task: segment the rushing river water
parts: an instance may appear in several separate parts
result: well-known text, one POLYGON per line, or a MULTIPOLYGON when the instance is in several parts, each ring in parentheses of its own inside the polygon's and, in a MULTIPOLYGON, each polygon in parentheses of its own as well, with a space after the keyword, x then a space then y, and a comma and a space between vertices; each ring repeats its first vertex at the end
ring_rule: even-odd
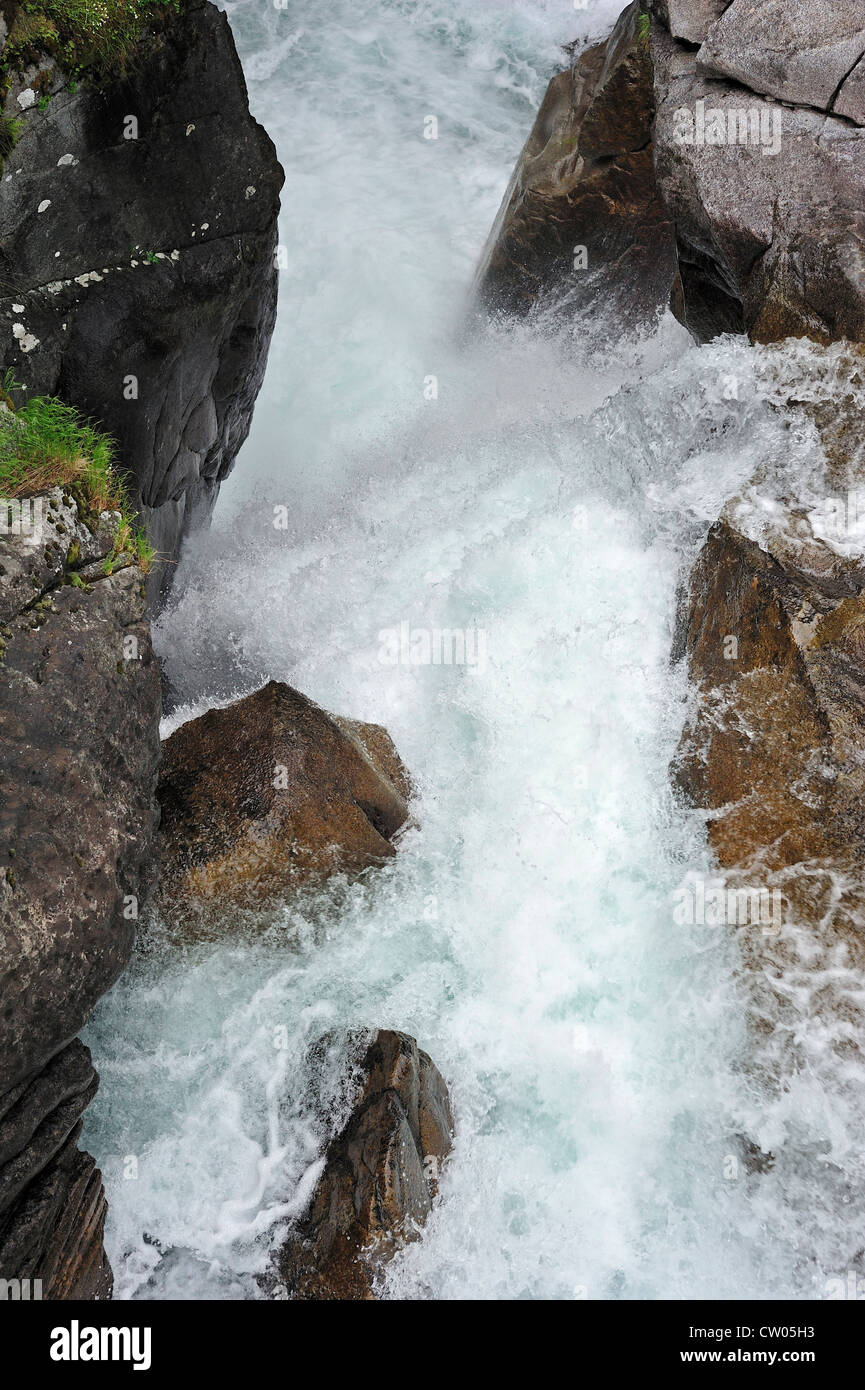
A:
POLYGON ((385 1025, 414 1034, 449 1080, 459 1131, 425 1236, 392 1263, 383 1293, 394 1297, 591 1298, 815 1297, 856 1256, 861 1213, 834 1207, 823 1172, 854 1172, 863 1105, 829 1099, 810 1076, 769 1100, 743 1070, 744 1020, 734 941, 719 931, 673 925, 672 895, 686 872, 704 866, 703 831, 672 799, 667 769, 685 718, 687 687, 668 663, 678 587, 721 504, 767 459, 793 466, 796 447, 762 399, 760 354, 730 339, 699 350, 669 321, 650 345, 617 344, 614 331, 555 332, 541 323, 463 333, 471 272, 564 40, 603 33, 620 7, 614 0, 451 0, 289 0, 281 11, 259 0, 229 6, 255 113, 273 136, 285 169, 279 321, 251 437, 220 500, 213 530, 190 544, 155 639, 181 706, 167 726, 273 678, 288 680, 330 710, 386 724, 416 780, 418 824, 391 865, 367 881, 296 902, 267 932, 189 948, 161 932, 95 1013, 87 1035, 103 1080, 84 1135, 103 1170, 111 1205, 107 1243, 122 1297, 252 1297, 283 1224, 302 1206, 344 1102, 339 1074, 309 1075, 308 1046, 325 1031, 385 1025), (381 661, 381 632, 401 626, 480 632, 484 659, 472 666, 395 666, 381 661), (792 1155, 768 1174, 748 1176, 738 1157, 740 1134, 792 1155), (274 528, 274 508, 285 506, 288 528, 274 528))

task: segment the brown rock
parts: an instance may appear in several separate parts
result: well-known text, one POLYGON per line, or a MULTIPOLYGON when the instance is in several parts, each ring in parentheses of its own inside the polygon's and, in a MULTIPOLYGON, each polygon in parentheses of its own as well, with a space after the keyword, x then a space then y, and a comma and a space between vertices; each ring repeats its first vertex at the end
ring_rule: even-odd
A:
POLYGON ((861 988, 865 959, 862 925, 865 890, 865 561, 846 559, 812 535, 806 517, 791 506, 757 539, 750 535, 734 504, 711 532, 692 575, 690 593, 679 634, 679 650, 687 656, 697 691, 697 710, 683 737, 673 776, 689 801, 707 814, 709 838, 729 892, 760 892, 772 907, 768 920, 751 912, 727 923, 736 926, 750 1039, 746 1063, 759 1095, 782 1091, 796 1072, 827 1078, 826 1085, 837 1085, 849 1060, 865 1061, 865 1008, 861 988), (724 641, 738 638, 736 659, 724 660, 724 641))
POLYGON ((163 874, 160 895, 165 909, 220 903, 254 908, 283 898, 295 886, 336 872, 357 873, 370 866, 379 865, 395 854, 393 839, 408 819, 409 779, 384 728, 332 717, 288 685, 273 682, 249 697, 183 725, 165 743, 158 797, 162 807, 163 874))
POLYGON ((348 1122, 327 1150, 325 1168, 308 1211, 278 1255, 279 1270, 289 1295, 302 1300, 372 1299, 375 1274, 404 1241, 417 1238, 434 1200, 439 1170, 452 1145, 453 1122, 446 1084, 430 1058, 406 1034, 383 1030, 376 1033, 362 1062, 363 1088, 348 1122))
POLYGON ((758 857, 768 871, 810 860, 859 852, 865 843, 865 615, 865 569, 862 562, 843 559, 811 535, 807 517, 790 509, 760 544, 738 529, 733 505, 712 530, 692 574, 690 598, 679 636, 679 650, 688 656, 691 675, 699 690, 698 714, 685 733, 677 767, 677 781, 693 803, 711 812, 709 839, 722 867, 747 865, 758 857))
POLYGON ((553 290, 559 308, 570 310, 604 305, 626 325, 654 319, 668 303, 676 272, 675 239, 671 222, 661 203, 655 182, 651 131, 654 105, 648 43, 648 20, 636 2, 625 10, 608 40, 582 53, 572 70, 554 76, 516 168, 480 263, 475 287, 484 308, 514 314, 524 313, 553 290), (577 247, 585 248, 587 264, 579 267, 574 253, 577 247))

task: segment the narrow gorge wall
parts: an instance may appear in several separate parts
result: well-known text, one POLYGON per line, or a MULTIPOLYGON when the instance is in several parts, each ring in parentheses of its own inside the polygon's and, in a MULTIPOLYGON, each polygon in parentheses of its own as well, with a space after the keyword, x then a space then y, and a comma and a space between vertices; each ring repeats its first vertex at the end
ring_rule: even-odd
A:
MULTIPOLYGON (((78 408, 113 436, 132 502, 163 561, 152 573, 151 603, 166 594, 184 535, 206 520, 250 424, 275 317, 276 273, 273 254, 282 173, 270 140, 249 114, 244 80, 226 17, 201 0, 167 10, 122 61, 120 75, 74 81, 38 49, 8 83, 3 114, 18 127, 0 182, 0 360, 14 376, 16 403, 46 393, 78 408)), ((33 1297, 109 1297, 112 1275, 101 1244, 106 1205, 96 1163, 77 1148, 81 1116, 99 1083, 88 1052, 75 1035, 130 958, 137 921, 155 888, 161 680, 151 650, 144 578, 132 555, 112 556, 119 516, 92 512, 79 490, 60 488, 36 497, 35 517, 0 509, 0 1276, 23 1281, 33 1297)))
POLYGON ((3 360, 31 393, 55 394, 99 421, 114 438, 153 543, 165 561, 154 573, 160 592, 166 591, 184 534, 207 522, 222 481, 245 438, 262 378, 275 316, 278 273, 274 261, 278 201, 283 175, 270 139, 249 113, 245 83, 227 19, 205 0, 188 0, 147 36, 122 76, 100 84, 74 83, 44 54, 11 82, 3 111, 22 126, 0 182, 0 339, 3 360))

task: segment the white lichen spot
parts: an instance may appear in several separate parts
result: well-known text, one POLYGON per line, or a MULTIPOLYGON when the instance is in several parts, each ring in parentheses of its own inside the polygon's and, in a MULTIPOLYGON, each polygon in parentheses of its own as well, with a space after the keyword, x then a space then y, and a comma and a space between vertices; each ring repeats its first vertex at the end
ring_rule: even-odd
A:
POLYGON ((129 262, 132 268, 136 268, 140 264, 137 259, 133 259, 129 262))
POLYGON ((59 258, 61 254, 59 250, 54 253, 55 258, 59 258))
POLYGON ((57 167, 70 166, 74 166, 78 164, 78 160, 72 153, 66 153, 59 158, 57 162, 57 167))
POLYGON ((205 222, 206 223, 202 224, 200 230, 203 231, 207 231, 209 228, 209 223, 205 222))
POLYGON ((51 204, 51 199, 44 199, 39 205, 37 210, 40 214, 46 211, 51 204))
POLYGON ((63 281, 49 282, 46 287, 48 292, 52 294, 57 294, 63 289, 63 281))
POLYGON ((39 344, 39 340, 32 334, 26 332, 24 325, 20 323, 16 323, 12 325, 12 331, 13 335, 17 341, 20 349, 24 353, 28 353, 34 349, 39 344))
POLYGON ((36 99, 36 94, 33 88, 27 87, 18 95, 17 100, 20 110, 26 110, 35 105, 36 99))
POLYGON ((13 304, 12 306, 13 312, 21 314, 25 312, 25 306, 22 304, 13 304))
POLYGON ((180 259, 180 253, 179 249, 174 249, 170 254, 170 259, 175 262, 180 259))
POLYGON ((193 132, 194 132, 196 128, 194 123, 189 123, 186 128, 186 132, 185 133, 187 137, 193 132))
POLYGON ((251 185, 246 187, 245 194, 245 198, 248 200, 255 196, 257 189, 251 185))

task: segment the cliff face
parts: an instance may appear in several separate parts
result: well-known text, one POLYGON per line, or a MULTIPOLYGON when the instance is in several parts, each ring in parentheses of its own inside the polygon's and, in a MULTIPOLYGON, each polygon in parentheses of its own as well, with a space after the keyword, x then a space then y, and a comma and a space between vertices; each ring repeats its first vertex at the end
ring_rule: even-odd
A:
POLYGON ((226 17, 204 0, 190 0, 142 43, 122 76, 94 85, 71 83, 47 56, 13 80, 3 109, 22 124, 0 184, 0 357, 32 393, 53 394, 83 410, 114 436, 138 506, 156 548, 169 562, 156 569, 159 590, 166 591, 184 533, 206 521, 248 430, 275 318, 277 272, 274 263, 279 190, 284 179, 271 140, 249 114, 244 79, 226 17))
POLYGON ((0 536, 0 1076, 0 1277, 42 1279, 44 1296, 100 1296, 111 1282, 100 1246, 104 1204, 94 1163, 75 1149, 80 1116, 96 1089, 97 1079, 87 1050, 74 1038, 97 1001, 130 959, 137 916, 153 888, 156 821, 154 794, 159 754, 160 684, 146 621, 143 576, 131 563, 107 575, 105 561, 113 546, 113 515, 82 518, 78 503, 60 488, 40 498, 33 536, 0 536))
MULTIPOLYGON (((0 180, 0 360, 22 386, 23 399, 52 394, 90 416, 115 438, 132 505, 167 562, 155 569, 155 598, 168 587, 183 535, 205 521, 248 429, 275 317, 276 277, 273 255, 281 174, 270 140, 249 114, 244 81, 225 16, 201 0, 166 13, 127 57, 123 76, 74 83, 45 53, 11 80, 3 113, 20 124, 0 180)), ((40 1281, 43 1298, 109 1297, 112 1275, 101 1243, 106 1204, 96 1163, 76 1148, 82 1116, 99 1083, 88 1052, 75 1035, 129 960, 137 921, 155 888, 160 681, 151 650, 143 574, 128 557, 113 556, 117 514, 93 515, 80 488, 37 495, 34 527, 20 526, 4 502, 0 507, 0 1278, 40 1281)))

